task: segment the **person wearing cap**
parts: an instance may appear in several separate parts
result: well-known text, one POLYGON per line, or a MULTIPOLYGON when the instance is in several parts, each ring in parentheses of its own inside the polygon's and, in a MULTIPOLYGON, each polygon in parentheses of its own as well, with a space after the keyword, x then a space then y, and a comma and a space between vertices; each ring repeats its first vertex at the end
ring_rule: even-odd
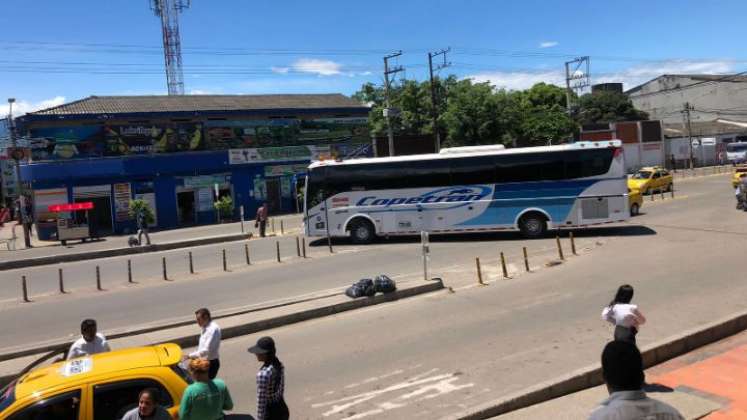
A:
POLYGON ((188 371, 194 382, 187 387, 183 394, 179 409, 179 420, 220 420, 224 418, 223 410, 233 410, 233 402, 228 389, 224 382, 220 379, 209 379, 210 362, 205 359, 199 358, 189 360, 188 371))
POLYGON ((287 420, 289 417, 289 410, 284 400, 284 367, 276 355, 276 349, 274 340, 270 337, 261 337, 254 346, 248 348, 248 351, 256 355, 258 361, 264 363, 256 375, 257 387, 257 413, 256 420, 287 420))
POLYGON ((89 356, 94 354, 112 351, 104 335, 97 333, 97 324, 95 320, 91 319, 85 319, 81 324, 81 337, 72 344, 68 352, 67 357, 68 360, 79 357, 89 356))
POLYGON ((209 361, 210 365, 209 374, 210 379, 216 378, 220 366, 219 351, 221 336, 221 328, 212 320, 210 311, 206 308, 201 308, 195 311, 196 322, 201 328, 201 333, 199 339, 197 351, 191 353, 186 357, 193 359, 203 358, 209 361))

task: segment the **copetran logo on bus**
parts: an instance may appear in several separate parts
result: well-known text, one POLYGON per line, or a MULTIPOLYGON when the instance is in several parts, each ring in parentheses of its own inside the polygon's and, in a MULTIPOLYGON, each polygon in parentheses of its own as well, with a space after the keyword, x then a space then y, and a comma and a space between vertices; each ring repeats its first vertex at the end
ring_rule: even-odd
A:
POLYGON ((401 197, 389 197, 367 196, 361 198, 356 204, 356 206, 380 206, 387 207, 396 205, 442 203, 463 203, 461 205, 480 200, 487 196, 492 192, 491 188, 483 186, 468 186, 464 187, 456 187, 444 188, 428 192, 419 196, 401 197))

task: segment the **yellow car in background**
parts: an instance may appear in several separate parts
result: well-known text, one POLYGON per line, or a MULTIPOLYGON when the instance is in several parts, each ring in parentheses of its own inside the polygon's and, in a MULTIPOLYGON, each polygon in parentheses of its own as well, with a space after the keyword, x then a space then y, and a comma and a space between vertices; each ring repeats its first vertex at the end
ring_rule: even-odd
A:
POLYGON ((669 171, 663 168, 655 166, 656 167, 644 167, 628 178, 628 188, 631 189, 640 191, 643 195, 661 191, 671 192, 673 187, 673 176, 669 171))
POLYGON ((643 204, 643 200, 642 196, 638 190, 628 188, 629 203, 630 215, 632 216, 636 216, 640 214, 640 209, 643 204))
POLYGON ((175 344, 163 344, 154 346, 120 350, 58 362, 45 367, 34 369, 13 381, 0 391, 0 419, 12 420, 43 419, 93 420, 98 419, 119 419, 128 411, 138 406, 138 398, 141 390, 151 387, 160 390, 160 404, 173 415, 177 413, 183 392, 191 381, 188 374, 178 366, 182 355, 181 348, 175 344))
POLYGON ((747 165, 743 166, 735 166, 734 171, 731 182, 732 182, 732 187, 735 189, 740 182, 742 176, 747 176, 747 165))

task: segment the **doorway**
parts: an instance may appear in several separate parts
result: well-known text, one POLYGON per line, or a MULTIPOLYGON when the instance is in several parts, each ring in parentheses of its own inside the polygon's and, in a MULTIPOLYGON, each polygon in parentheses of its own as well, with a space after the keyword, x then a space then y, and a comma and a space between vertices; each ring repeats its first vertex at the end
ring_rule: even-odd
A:
POLYGON ((111 201, 110 197, 90 197, 88 198, 76 198, 75 202, 93 202, 93 209, 85 212, 81 211, 75 212, 74 216, 77 223, 89 223, 92 238, 109 235, 113 233, 111 205, 111 201))
POLYGON ((196 223, 195 214, 195 191, 183 191, 181 192, 177 192, 177 202, 178 222, 180 227, 193 225, 196 223))
POLYGON ((268 207, 269 213, 274 214, 278 213, 281 209, 281 186, 279 178, 266 178, 267 198, 268 207))

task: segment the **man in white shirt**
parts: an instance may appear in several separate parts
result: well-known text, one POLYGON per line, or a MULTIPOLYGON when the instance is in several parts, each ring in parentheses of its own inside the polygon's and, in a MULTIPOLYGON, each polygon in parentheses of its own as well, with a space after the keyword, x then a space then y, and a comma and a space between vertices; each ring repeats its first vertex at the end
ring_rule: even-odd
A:
POLYGON ((79 357, 87 356, 99 353, 107 352, 111 351, 110 347, 104 335, 97 333, 97 324, 95 320, 91 319, 85 319, 81 324, 81 337, 72 344, 68 352, 67 358, 68 360, 79 357))
POLYGON ((627 342, 619 341, 612 341, 605 346, 602 355, 602 364, 603 376, 611 397, 604 401, 591 413, 589 420, 638 420, 645 419, 668 420, 684 420, 683 416, 673 407, 665 403, 648 397, 642 389, 645 379, 641 354, 635 345, 627 342))
POLYGON ((220 366, 219 355, 219 351, 221 336, 221 331, 219 326, 212 320, 210 312, 207 308, 199 308, 195 313, 197 323, 202 329, 200 336, 197 350, 189 354, 188 358, 192 359, 201 358, 207 359, 210 363, 209 374, 209 379, 214 379, 217 375, 220 366))

